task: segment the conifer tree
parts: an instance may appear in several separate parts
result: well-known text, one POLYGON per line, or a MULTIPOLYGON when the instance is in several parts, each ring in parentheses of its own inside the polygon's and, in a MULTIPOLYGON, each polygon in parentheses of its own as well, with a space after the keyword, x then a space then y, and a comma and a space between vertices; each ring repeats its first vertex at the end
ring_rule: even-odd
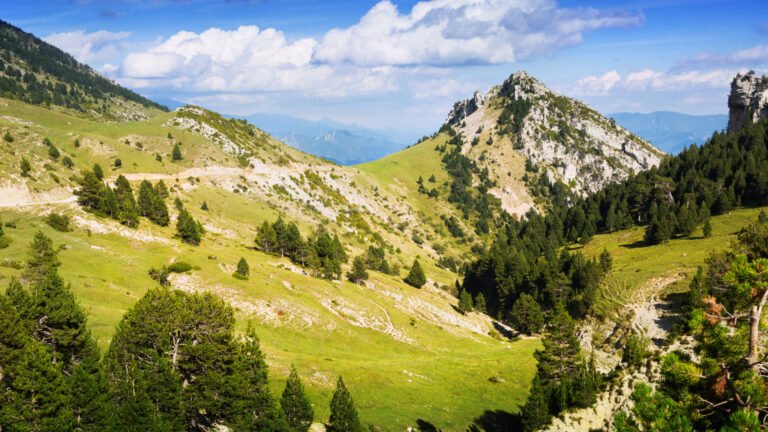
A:
POLYGON ((140 215, 148 218, 152 217, 155 198, 155 191, 150 182, 146 180, 143 180, 139 187, 137 202, 140 215))
POLYGON ((277 249, 277 236, 272 226, 268 221, 264 221, 258 231, 257 236, 255 241, 257 248, 266 253, 274 253, 277 249))
POLYGON ((470 293, 466 290, 461 290, 459 297, 458 307, 459 311, 465 314, 472 311, 474 307, 472 297, 470 293))
POLYGON ((712 235, 712 228, 711 223, 709 219, 708 219, 704 222, 703 229, 703 236, 706 238, 710 238, 712 235))
POLYGON ((22 177, 28 177, 31 170, 31 165, 29 161, 24 157, 23 156, 20 162, 20 170, 22 177))
POLYGON ((92 211, 100 211, 103 209, 102 202, 105 186, 95 173, 91 172, 86 172, 80 184, 80 189, 76 190, 74 194, 78 196, 78 204, 92 211))
POLYGON ((249 266, 245 258, 241 257, 237 265, 237 268, 233 275, 236 279, 246 280, 249 278, 250 272, 249 266))
POLYGON ((510 316, 513 324, 518 331, 528 334, 534 334, 539 332, 542 328, 544 324, 544 317, 540 306, 532 296, 527 293, 522 293, 515 302, 510 312, 510 316))
POLYGON ((102 167, 97 163, 98 164, 94 164, 92 171, 93 173, 100 182, 104 179, 104 173, 102 167))
POLYGON ((193 245, 199 245, 201 241, 203 232, 202 227, 184 208, 179 213, 177 220, 177 236, 184 242, 193 245))
POLYGON ((169 191, 164 181, 161 179, 156 183, 155 188, 157 194, 160 198, 164 200, 170 197, 169 192, 169 191))
POLYGON ((119 214, 119 219, 122 224, 132 228, 135 228, 138 224, 139 210, 136 203, 131 185, 123 175, 121 175, 116 179, 114 191, 119 214))
POLYGON ((542 340, 543 350, 537 351, 535 355, 538 362, 538 370, 544 385, 553 382, 559 383, 561 378, 569 376, 574 370, 578 364, 577 358, 580 350, 580 345, 577 337, 573 320, 562 303, 557 303, 549 323, 549 335, 542 340))
POLYGON ((366 269, 365 261, 362 256, 358 256, 354 258, 351 270, 347 274, 347 278, 352 282, 356 284, 360 284, 364 281, 368 279, 369 275, 366 269))
POLYGON ((479 312, 482 313, 487 313, 487 307, 485 298, 483 294, 484 293, 478 293, 474 301, 474 309, 479 312))
POLYGON ((22 275, 22 279, 32 285, 34 285, 42 281, 47 277, 49 273, 54 272, 61 264, 58 258, 58 253, 53 247, 53 241, 42 232, 38 231, 35 235, 28 251, 28 259, 26 268, 22 275))
POLYGON ((613 260, 611 255, 605 247, 599 256, 599 262, 600 268, 603 274, 607 274, 612 268, 613 264, 613 260))
POLYGON ((201 206, 201 210, 205 211, 209 211, 209 209, 208 205, 206 201, 204 201, 201 206))
POLYGON ((305 392, 297 371, 295 367, 292 367, 283 393, 281 399, 281 406, 292 432, 307 432, 313 422, 314 413, 309 399, 305 392))
POLYGON ((249 323, 245 339, 239 343, 234 360, 234 370, 229 380, 225 395, 231 400, 228 416, 228 423, 234 426, 234 430, 260 432, 278 432, 288 430, 289 426, 278 402, 272 397, 268 385, 268 373, 267 366, 260 348, 259 340, 249 323))
POLYGON ((174 146, 172 152, 172 160, 175 161, 179 161, 183 159, 182 154, 180 148, 178 144, 174 144, 174 146))
POLYGON ((530 432, 536 431, 548 424, 551 418, 549 407, 549 401, 550 397, 548 389, 542 385, 540 378, 537 373, 534 377, 533 381, 526 404, 521 408, 521 419, 524 432, 530 432))
POLYGON ((338 380, 336 388, 330 404, 330 409, 331 413, 329 419, 328 430, 331 432, 362 432, 363 429, 358 417, 358 414, 351 395, 344 384, 341 375, 338 380))
POLYGON ((415 259, 409 273, 404 280, 408 284, 416 288, 421 288, 426 282, 426 277, 420 264, 418 260, 419 259, 415 259))

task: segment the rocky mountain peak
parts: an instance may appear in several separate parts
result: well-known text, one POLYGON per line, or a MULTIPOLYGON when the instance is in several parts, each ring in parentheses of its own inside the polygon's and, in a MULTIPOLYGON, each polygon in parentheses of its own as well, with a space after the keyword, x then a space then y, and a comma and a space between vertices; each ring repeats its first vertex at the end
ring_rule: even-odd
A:
POLYGON ((658 165, 664 153, 583 103, 553 92, 537 79, 522 70, 510 75, 503 83, 484 94, 476 92, 472 98, 457 102, 447 117, 447 123, 463 138, 462 152, 483 168, 488 168, 490 177, 499 186, 490 192, 500 198, 508 212, 520 214, 532 206, 532 200, 523 208, 519 204, 524 193, 514 183, 524 182, 533 196, 538 185, 559 180, 574 193, 583 194, 598 190, 608 183, 622 180, 631 174, 658 165), (511 172, 520 173, 517 181, 511 172))
POLYGON ((746 74, 737 74, 734 78, 731 84, 731 91, 728 100, 729 114, 728 131, 732 132, 738 130, 743 126, 746 119, 751 116, 751 121, 755 122, 762 118, 768 117, 768 76, 757 76, 751 71, 746 74))

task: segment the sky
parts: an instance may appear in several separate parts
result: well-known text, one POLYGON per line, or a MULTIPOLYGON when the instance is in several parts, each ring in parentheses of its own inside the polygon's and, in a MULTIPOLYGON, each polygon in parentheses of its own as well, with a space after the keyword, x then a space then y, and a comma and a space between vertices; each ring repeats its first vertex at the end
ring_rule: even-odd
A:
POLYGON ((673 111, 691 114, 725 114, 730 81, 736 73, 751 70, 768 73, 768 5, 767 1, 621 0, 590 1, 568 0, 432 0, 424 1, 306 0, 5 0, 0 18, 52 43, 117 82, 163 103, 194 103, 232 116, 256 113, 280 114, 315 120, 323 118, 375 128, 424 135, 437 130, 454 102, 503 82, 513 72, 524 69, 557 92, 584 101, 603 113, 673 111))

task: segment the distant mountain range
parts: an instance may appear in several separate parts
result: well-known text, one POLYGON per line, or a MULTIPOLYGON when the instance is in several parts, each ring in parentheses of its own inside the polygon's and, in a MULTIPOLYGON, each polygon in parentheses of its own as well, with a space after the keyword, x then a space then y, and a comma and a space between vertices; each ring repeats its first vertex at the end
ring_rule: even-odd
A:
POLYGON ((676 154, 692 143, 702 144, 711 136, 714 131, 725 129, 728 123, 728 115, 691 115, 675 112, 659 111, 648 113, 617 113, 609 115, 620 125, 668 153, 676 154))
POLYGON ((418 134, 393 131, 381 131, 350 124, 343 124, 327 118, 315 121, 281 115, 263 114, 253 114, 244 116, 248 121, 289 145, 293 147, 316 156, 322 157, 343 165, 350 165, 374 160, 398 151, 413 143, 418 138, 418 134))

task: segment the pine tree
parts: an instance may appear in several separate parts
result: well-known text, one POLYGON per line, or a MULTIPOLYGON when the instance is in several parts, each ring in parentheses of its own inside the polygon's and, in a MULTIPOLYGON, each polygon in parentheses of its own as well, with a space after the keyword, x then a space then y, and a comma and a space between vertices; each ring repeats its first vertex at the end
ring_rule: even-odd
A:
POLYGON ((164 200, 170 197, 169 192, 169 191, 164 181, 162 179, 157 182, 155 186, 155 190, 157 194, 160 198, 164 200))
POLYGON ((146 180, 143 180, 139 187, 137 202, 140 215, 148 218, 152 217, 155 198, 155 191, 150 182, 146 180))
POLYGON ((234 359, 234 371, 228 381, 228 385, 225 395, 230 401, 229 411, 226 416, 234 430, 260 432, 278 432, 288 430, 289 426, 280 406, 271 394, 268 385, 268 373, 267 366, 260 348, 259 340, 250 324, 246 332, 246 338, 238 344, 237 352, 234 359))
POLYGON ((484 293, 478 293, 474 301, 475 309, 477 311, 481 313, 487 313, 487 307, 485 298, 483 294, 484 293))
POLYGON ((704 238, 710 238, 712 235, 712 228, 711 223, 709 219, 708 219, 704 222, 703 229, 703 234, 704 238))
POLYGON ((611 254, 604 248, 599 257, 599 262, 600 268, 603 274, 607 274, 612 269, 613 261, 611 254))
POLYGON ((35 235, 29 249, 27 265, 25 270, 22 275, 22 279, 33 285, 45 280, 49 273, 54 272, 61 264, 58 258, 58 252, 54 250, 52 240, 39 230, 35 235))
POLYGON ((358 414, 351 395, 344 384, 341 375, 338 380, 336 388, 330 404, 330 409, 331 413, 329 418, 328 431, 333 432, 362 432, 363 429, 358 417, 358 414))
POLYGON ((311 403, 305 392, 295 367, 292 367, 281 399, 281 406, 292 432, 307 432, 312 424, 314 414, 311 403))
POLYGON ((193 245, 199 245, 201 241, 203 232, 202 227, 184 208, 179 213, 177 220, 177 236, 184 242, 193 245))
POLYGON ((23 156, 20 162, 20 169, 22 177, 28 177, 31 170, 31 165, 29 161, 24 157, 23 156))
POLYGON ((115 180, 115 199, 116 197, 119 215, 118 219, 122 224, 132 228, 138 227, 139 210, 136 203, 131 186, 127 179, 122 174, 115 180))
POLYGON ((52 159, 56 160, 60 157, 60 153, 58 149, 55 146, 51 145, 48 149, 48 154, 52 159))
POLYGON ((543 385, 537 373, 534 377, 527 401, 521 410, 521 419, 524 432, 530 432, 536 431, 548 424, 551 418, 549 410, 549 400, 550 398, 548 389, 543 385))
POLYGON ((201 210, 205 211, 209 211, 209 209, 208 205, 206 201, 204 201, 201 206, 201 210))
POLYGON ((538 362, 538 372, 541 376, 543 384, 547 385, 552 382, 559 383, 561 378, 569 376, 578 364, 577 358, 580 350, 580 345, 576 334, 575 325, 573 320, 562 303, 557 303, 549 323, 549 335, 542 340, 543 349, 536 352, 535 356, 538 362))
POLYGON ((361 256, 358 256, 354 258, 351 270, 347 274, 347 278, 352 282, 356 284, 360 284, 364 281, 368 279, 369 275, 366 269, 365 259, 361 256))
POLYGON ((426 282, 426 277, 420 264, 418 260, 415 259, 409 273, 404 280, 408 284, 416 288, 421 288, 426 282))
POLYGON ((544 324, 544 317, 540 306, 532 296, 527 293, 522 293, 515 302, 510 312, 510 316, 513 324, 518 331, 528 334, 534 334, 540 332, 544 324))
POLYGON ((183 159, 181 151, 178 144, 175 144, 172 151, 172 160, 175 161, 179 161, 183 159))
POLYGON ((250 272, 249 266, 245 258, 241 257, 237 265, 237 268, 233 275, 236 279, 246 280, 249 278, 250 272))
POLYGON ((264 221, 258 231, 256 239, 255 238, 256 247, 262 251, 269 254, 273 253, 277 251, 277 242, 278 244, 277 236, 272 226, 268 221, 264 221))
POLYGON ((104 179, 104 173, 102 167, 98 164, 94 164, 92 171, 96 178, 100 181, 104 179))
POLYGON ((461 290, 459 297, 458 308, 461 313, 465 314, 472 311, 474 306, 472 297, 470 293, 466 290, 461 290))

